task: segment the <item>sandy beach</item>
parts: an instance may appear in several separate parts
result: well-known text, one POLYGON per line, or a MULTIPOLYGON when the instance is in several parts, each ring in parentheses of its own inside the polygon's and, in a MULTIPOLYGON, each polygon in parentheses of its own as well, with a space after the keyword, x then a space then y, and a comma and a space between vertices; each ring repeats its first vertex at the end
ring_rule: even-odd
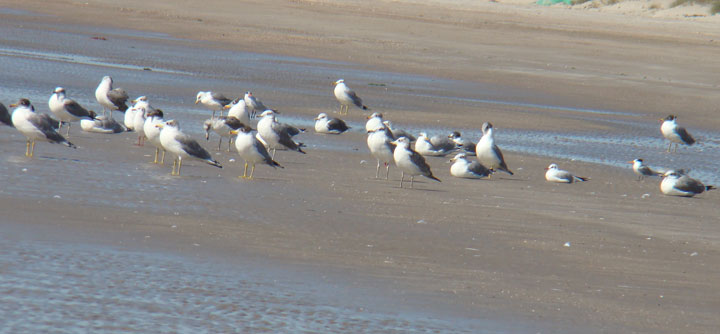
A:
POLYGON ((498 127, 496 137, 515 176, 500 173, 487 180, 452 179, 447 158, 427 158, 440 183, 418 178, 415 189, 399 189, 399 171, 391 169, 391 181, 374 179, 375 160, 368 154, 363 127, 366 114, 355 108, 345 117, 354 129, 340 136, 317 135, 311 130, 297 138, 307 144, 308 155, 278 151, 282 171, 259 166, 254 181, 241 180, 242 160, 234 153, 211 151, 224 167, 222 171, 193 161, 183 168, 183 177, 169 177, 169 167, 149 164, 153 148, 133 146, 134 134, 103 135, 83 133, 74 125, 70 137, 78 150, 39 142, 35 159, 23 157, 24 138, 15 129, 0 127, 3 224, 64 233, 35 235, 39 240, 83 241, 136 250, 157 249, 193 258, 232 259, 236 256, 327 275, 351 287, 382 291, 385 297, 435 315, 498 321, 488 333, 711 333, 718 329, 720 232, 717 190, 690 199, 662 196, 657 178, 638 181, 630 168, 616 163, 641 156, 655 158, 654 165, 688 168, 706 183, 717 182, 718 127, 720 28, 717 16, 650 15, 647 10, 541 7, 528 2, 424 1, 123 1, 22 1, 0 3, 3 54, 0 101, 7 105, 26 93, 39 111, 47 112, 47 99, 55 86, 65 86, 79 102, 97 109, 92 93, 102 75, 111 74, 133 97, 146 94, 210 150, 218 138, 204 141, 199 126, 210 112, 193 104, 197 91, 211 89, 235 96, 252 89, 264 102, 283 113, 280 120, 311 128, 312 116, 339 108, 332 94, 332 82, 343 77, 372 109, 405 128, 441 133, 460 127, 476 141, 482 122, 491 121, 498 127), (701 142, 670 156, 660 135, 658 119, 673 113, 701 142), (551 161, 591 181, 568 185, 546 183, 543 170, 551 161))

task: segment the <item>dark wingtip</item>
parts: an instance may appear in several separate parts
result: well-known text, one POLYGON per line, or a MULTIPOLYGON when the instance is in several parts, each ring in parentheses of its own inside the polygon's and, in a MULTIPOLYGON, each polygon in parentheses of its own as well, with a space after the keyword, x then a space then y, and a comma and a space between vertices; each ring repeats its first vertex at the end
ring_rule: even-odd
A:
POLYGON ((362 106, 362 110, 370 110, 370 108, 364 105, 362 106))
POLYGON ((707 191, 711 190, 716 189, 716 187, 711 185, 707 185, 709 186, 706 186, 706 190, 709 190, 707 191))

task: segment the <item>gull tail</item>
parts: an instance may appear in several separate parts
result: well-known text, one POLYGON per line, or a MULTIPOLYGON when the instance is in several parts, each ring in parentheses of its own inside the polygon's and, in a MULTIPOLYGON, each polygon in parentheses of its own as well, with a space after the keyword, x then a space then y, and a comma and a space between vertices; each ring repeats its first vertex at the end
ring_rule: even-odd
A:
POLYGON ((581 181, 581 182, 590 180, 591 179, 587 177, 583 177, 575 176, 575 177, 577 181, 581 181))
POLYGON ((284 167, 275 161, 271 159, 269 159, 268 163, 271 167, 275 168, 277 167, 281 168, 285 168, 284 167))
POLYGON ((706 192, 707 191, 711 190, 716 189, 716 187, 711 185, 709 185, 705 187, 706 192))
POLYGON ((442 182, 442 181, 433 175, 431 174, 427 175, 424 175, 427 177, 436 181, 441 182, 442 182))
POLYGON ((77 149, 77 146, 74 144, 66 140, 67 141, 61 142, 65 145, 71 148, 77 149))

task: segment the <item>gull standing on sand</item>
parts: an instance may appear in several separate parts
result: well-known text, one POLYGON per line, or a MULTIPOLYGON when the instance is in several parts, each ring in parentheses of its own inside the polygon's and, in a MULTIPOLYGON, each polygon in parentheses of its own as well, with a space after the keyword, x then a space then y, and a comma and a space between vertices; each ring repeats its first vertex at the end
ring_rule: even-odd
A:
POLYGON ((110 116, 112 119, 112 110, 118 110, 124 113, 128 108, 126 103, 129 97, 126 91, 121 88, 112 89, 113 79, 109 76, 104 76, 98 86, 95 92, 96 99, 103 108, 103 115, 106 115, 108 109, 110 112, 110 116))
POLYGON ((70 127, 72 122, 76 122, 85 119, 91 120, 95 118, 95 113, 84 108, 77 102, 66 97, 65 89, 61 87, 56 87, 48 102, 50 111, 60 120, 60 125, 59 132, 63 123, 67 123, 66 137, 69 136, 70 127))
POLYGON ((214 119, 209 119, 204 121, 203 126, 206 136, 206 140, 210 140, 210 133, 211 131, 216 133, 220 136, 218 146, 218 151, 222 150, 221 149, 222 141, 223 138, 228 138, 228 152, 230 152, 230 147, 232 143, 232 136, 230 132, 232 130, 236 130, 245 125, 240 120, 235 117, 231 116, 221 116, 214 119))
POLYGON ((476 155, 476 144, 470 140, 462 138, 460 131, 454 131, 447 137, 451 140, 459 147, 461 147, 466 155, 476 155))
POLYGON ((589 180, 589 178, 576 176, 567 171, 559 169, 558 165, 552 162, 546 169, 545 177, 547 181, 551 182, 560 183, 569 183, 580 182, 589 180))
POLYGON ((236 134, 235 145, 239 155, 245 160, 244 172, 241 178, 253 179, 253 176, 256 163, 264 163, 274 168, 278 167, 285 168, 270 157, 266 147, 252 134, 252 129, 246 125, 242 124, 237 130, 230 131, 231 134, 236 134), (248 164, 252 165, 251 171, 249 177, 247 174, 248 164))
POLYGON ((148 98, 145 96, 141 96, 131 101, 131 102, 134 105, 126 111, 124 117, 124 123, 127 129, 137 131, 135 121, 137 113, 144 108, 146 113, 151 111, 155 109, 150 105, 148 98))
POLYGON ((259 100, 255 97, 253 95, 251 91, 247 91, 244 96, 244 100, 247 108, 251 109, 251 113, 250 117, 252 118, 256 118, 256 114, 258 110, 263 111, 270 109, 268 108, 259 100))
POLYGON ((455 177, 462 178, 470 178, 474 179, 483 178, 488 176, 494 172, 488 169, 476 161, 468 161, 466 153, 459 153, 449 161, 453 162, 453 163, 450 169, 450 174, 455 177))
POLYGON ((213 159, 209 152, 200 146, 198 142, 180 131, 178 122, 174 120, 170 120, 162 123, 156 124, 156 127, 161 128, 160 137, 161 144, 165 150, 176 155, 171 173, 170 175, 179 176, 180 174, 183 158, 192 158, 206 163, 215 167, 222 168, 219 162, 213 159))
POLYGON ((411 142, 416 142, 417 138, 407 131, 406 131, 402 129, 394 128, 389 120, 385 120, 381 122, 390 132, 394 138, 407 137, 411 142))
POLYGON ((143 107, 136 111, 135 116, 133 122, 133 128, 136 133, 138 137, 137 146, 144 146, 144 142, 146 138, 144 131, 144 124, 146 120, 148 110, 143 107))
POLYGON ((83 131, 88 132, 109 134, 116 133, 126 132, 127 128, 118 122, 114 119, 107 116, 100 115, 93 120, 88 119, 84 119, 80 120, 80 126, 83 131))
POLYGON ((660 120, 662 121, 661 130, 664 137, 670 141, 667 152, 670 152, 673 143, 675 143, 675 147, 673 152, 676 152, 679 144, 685 144, 689 146, 693 145, 695 143, 695 139, 690 135, 684 127, 678 126, 676 122, 678 116, 670 115, 665 118, 660 120))
POLYGON ((261 119, 257 125, 258 132, 268 147, 273 149, 272 159, 274 159, 276 149, 279 147, 285 147, 291 150, 306 154, 301 148, 304 144, 294 142, 291 137, 303 130, 301 130, 283 123, 279 123, 276 121, 275 114, 279 112, 270 109, 265 111, 260 115, 261 119))
POLYGON ((647 166, 643 164, 643 159, 637 159, 627 162, 633 164, 632 168, 635 174, 638 175, 638 180, 643 180, 647 176, 661 176, 665 173, 661 171, 656 171, 647 166))
POLYGON ((229 117, 231 116, 237 118, 241 123, 249 125, 250 123, 250 116, 247 109, 247 105, 243 98, 237 98, 223 108, 228 109, 227 116, 229 117))
POLYGON ((377 112, 373 112, 370 116, 367 117, 368 120, 365 125, 366 131, 372 131, 381 128, 386 126, 383 122, 383 117, 382 113, 377 112))
POLYGON ((386 181, 389 177, 389 172, 390 164, 394 162, 394 152, 396 145, 392 143, 394 139, 388 128, 382 127, 374 130, 368 131, 367 144, 372 156, 377 160, 376 176, 374 178, 379 179, 380 163, 383 162, 386 168, 386 181))
POLYGON ((405 173, 410 174, 411 184, 411 188, 413 188, 414 180, 414 176, 421 175, 436 181, 442 182, 432 174, 430 167, 426 162, 423 156, 411 149, 409 139, 405 137, 401 137, 393 142, 396 146, 393 156, 396 166, 402 171, 400 187, 401 189, 405 173))
POLYGON ((663 175, 663 179, 660 185, 661 192, 666 195, 674 196, 691 197, 708 190, 716 189, 714 186, 706 186, 701 182, 695 179, 691 178, 683 172, 673 170, 669 170, 663 175))
POLYGON ((491 123, 485 122, 482 127, 483 135, 476 146, 476 157, 479 162, 490 169, 503 171, 513 176, 513 172, 509 170, 503 156, 501 151, 494 141, 493 127, 491 123))
POLYGON ((8 126, 13 127, 11 116, 8 110, 5 106, 5 105, 0 102, 0 123, 1 123, 8 126))
POLYGON ((201 103, 207 108, 212 110, 212 118, 215 118, 215 112, 218 111, 220 112, 220 116, 222 116, 224 107, 233 101, 219 93, 208 91, 205 92, 201 91, 197 93, 195 104, 201 103))
POLYGON ((350 105, 353 105, 364 110, 370 109, 362 103, 362 99, 356 95, 356 93, 352 90, 344 83, 344 79, 339 79, 334 83, 335 87, 333 92, 336 98, 340 104, 340 114, 348 114, 350 105))
POLYGON ((26 151, 25 155, 33 158, 35 142, 39 140, 46 141, 52 143, 61 143, 69 147, 76 148, 76 146, 68 141, 56 131, 55 124, 57 121, 53 120, 49 115, 36 113, 34 108, 28 99, 22 98, 15 104, 9 106, 14 109, 11 116, 12 122, 16 129, 20 132, 27 138, 26 145, 26 151))
POLYGON ((340 134, 348 130, 349 128, 346 123, 342 120, 338 118, 329 118, 326 113, 320 113, 315 119, 315 130, 317 133, 330 134, 340 134))
POLYGON ((159 135, 161 131, 160 127, 155 126, 164 122, 163 116, 164 117, 162 110, 158 109, 154 109, 147 113, 145 121, 143 125, 143 131, 147 139, 152 145, 156 147, 154 161, 151 163, 158 164, 164 164, 164 159, 166 151, 162 146, 159 135), (161 149, 162 151, 162 157, 160 161, 157 160, 161 149))

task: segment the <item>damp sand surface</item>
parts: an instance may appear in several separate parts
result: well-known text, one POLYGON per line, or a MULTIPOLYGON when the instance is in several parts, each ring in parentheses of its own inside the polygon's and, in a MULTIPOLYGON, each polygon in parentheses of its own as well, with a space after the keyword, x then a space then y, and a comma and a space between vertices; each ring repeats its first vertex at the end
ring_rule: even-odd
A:
POLYGON ((47 100, 54 86, 63 85, 71 97, 92 108, 98 108, 92 95, 99 78, 108 73, 133 96, 146 95, 206 147, 215 149, 217 136, 205 143, 200 125, 210 112, 193 104, 197 90, 216 90, 235 97, 250 89, 268 105, 281 111, 281 120, 311 129, 314 115, 337 108, 329 89, 340 73, 373 107, 402 128, 442 135, 459 128, 467 138, 478 139, 481 121, 492 120, 514 176, 499 174, 491 180, 460 180, 449 177, 447 158, 427 159, 442 183, 418 180, 415 190, 399 189, 399 173, 391 169, 391 181, 374 180, 375 161, 368 154, 362 129, 365 115, 355 110, 345 117, 354 129, 342 136, 319 136, 309 131, 297 138, 307 144, 307 155, 279 150, 277 160, 287 168, 275 171, 259 165, 254 181, 238 179, 243 167, 237 154, 213 150, 213 154, 225 167, 221 170, 192 161, 184 165, 182 178, 168 176, 169 166, 151 165, 153 148, 134 146, 135 134, 101 135, 70 131, 77 150, 39 142, 34 160, 23 157, 24 137, 10 128, 1 128, 4 226, 12 233, 3 234, 6 297, 42 314, 13 322, 18 330, 40 331, 51 328, 138 331, 153 323, 176 323, 166 330, 182 332, 228 328, 275 332, 322 331, 369 332, 621 332, 706 332, 716 327, 715 263, 718 255, 717 194, 709 193, 690 200, 660 196, 657 178, 638 182, 623 162, 641 156, 654 166, 688 168, 706 183, 717 182, 717 146, 719 141, 712 122, 702 123, 691 114, 688 123, 702 143, 669 156, 657 132, 661 113, 627 101, 581 103, 573 94, 512 84, 514 79, 500 75, 497 83, 404 68, 391 72, 382 61, 376 66, 366 62, 238 49, 211 41, 199 42, 169 34, 65 22, 34 11, 3 10, 0 101, 9 104, 22 95, 31 99, 40 112, 47 112, 47 100), (569 186, 544 183, 543 168, 552 161, 592 181, 569 186), (38 291, 48 291, 58 309, 44 307, 47 298, 38 291), (105 310, 87 314, 87 303, 105 310), (131 276, 111 284, 114 277, 129 272, 131 276), (101 296, 80 304, 76 297, 101 296), (68 284, 48 287, 47 282, 61 280, 68 284), (38 26, 20 24, 28 20, 38 21, 38 26))

